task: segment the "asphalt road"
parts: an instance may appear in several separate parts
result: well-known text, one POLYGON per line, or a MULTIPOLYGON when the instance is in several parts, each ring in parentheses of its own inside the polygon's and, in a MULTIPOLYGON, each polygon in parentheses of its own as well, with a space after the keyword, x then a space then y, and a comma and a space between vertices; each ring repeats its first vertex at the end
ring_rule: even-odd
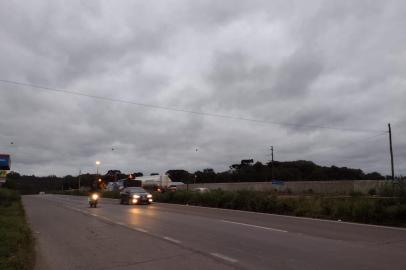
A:
POLYGON ((192 269, 399 269, 406 270, 406 229, 301 218, 228 210, 179 205, 157 204, 146 206, 134 206, 120 205, 117 200, 102 199, 99 208, 88 208, 86 197, 54 195, 23 196, 26 213, 37 240, 37 270, 58 269, 192 269))

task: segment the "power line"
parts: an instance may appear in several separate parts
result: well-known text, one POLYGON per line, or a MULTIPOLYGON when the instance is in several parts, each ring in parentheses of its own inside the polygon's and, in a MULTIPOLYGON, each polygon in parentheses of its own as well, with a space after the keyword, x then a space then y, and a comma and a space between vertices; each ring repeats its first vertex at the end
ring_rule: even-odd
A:
POLYGON ((81 92, 74 91, 49 87, 27 83, 15 81, 0 79, 0 82, 13 85, 34 88, 58 93, 78 96, 96 99, 106 101, 118 103, 127 104, 150 108, 163 110, 170 111, 186 113, 204 116, 215 117, 219 118, 236 120, 253 122, 260 123, 283 126, 300 127, 306 128, 323 129, 344 131, 353 132, 363 132, 372 133, 383 132, 380 130, 358 129, 350 128, 343 128, 327 126, 315 125, 307 125, 282 122, 271 121, 267 120, 250 118, 228 115, 206 112, 189 110, 178 108, 143 103, 132 101, 88 94, 81 92))
MULTIPOLYGON (((345 149, 349 149, 350 146, 358 145, 362 145, 364 148, 366 143, 369 143, 376 140, 378 136, 379 137, 386 135, 389 133, 386 131, 385 132, 372 136, 361 139, 351 143, 345 145, 345 149)), ((334 163, 338 163, 351 161, 353 158, 352 156, 348 156, 346 159, 345 156, 344 156, 339 159, 340 160, 335 160, 334 163)))
POLYGON ((389 132, 386 131, 382 132, 376 135, 364 138, 351 143, 345 145, 348 149, 348 147, 356 144, 360 144, 361 140, 363 143, 367 142, 372 141, 377 137, 384 136, 382 135, 387 135, 388 133, 389 132))

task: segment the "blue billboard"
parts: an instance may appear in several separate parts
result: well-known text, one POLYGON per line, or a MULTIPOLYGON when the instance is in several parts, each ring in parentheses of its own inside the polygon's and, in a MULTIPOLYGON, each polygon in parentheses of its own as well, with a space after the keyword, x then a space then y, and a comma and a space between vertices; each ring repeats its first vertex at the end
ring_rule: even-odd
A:
POLYGON ((10 155, 6 154, 0 154, 0 170, 10 170, 10 155))

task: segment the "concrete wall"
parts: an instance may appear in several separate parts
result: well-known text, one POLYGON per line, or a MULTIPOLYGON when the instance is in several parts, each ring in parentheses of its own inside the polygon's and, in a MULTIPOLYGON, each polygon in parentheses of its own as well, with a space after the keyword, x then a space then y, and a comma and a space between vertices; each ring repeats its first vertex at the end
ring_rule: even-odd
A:
MULTIPOLYGON (((338 181, 294 181, 284 182, 281 184, 273 184, 270 182, 247 182, 225 183, 216 183, 194 184, 189 184, 189 189, 192 189, 196 187, 206 187, 210 189, 219 189, 232 191, 239 190, 247 190, 264 191, 276 189, 280 191, 285 191, 289 190, 294 193, 302 193, 311 190, 316 193, 332 193, 347 194, 353 191, 367 193, 370 189, 374 188, 376 189, 386 183, 386 180, 342 180, 338 181)), ((186 185, 178 186, 178 189, 187 189, 186 185)))

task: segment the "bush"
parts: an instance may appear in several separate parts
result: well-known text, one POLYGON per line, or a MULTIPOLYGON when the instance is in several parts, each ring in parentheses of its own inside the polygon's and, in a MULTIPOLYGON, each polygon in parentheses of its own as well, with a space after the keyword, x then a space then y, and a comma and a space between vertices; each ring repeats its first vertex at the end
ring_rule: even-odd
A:
POLYGON ((155 200, 159 202, 186 204, 233 209, 270 213, 318 218, 339 219, 339 220, 403 226, 406 225, 406 204, 400 197, 388 198, 377 198, 365 197, 356 192, 351 194, 353 197, 325 197, 320 195, 314 196, 282 196, 278 197, 274 192, 264 192, 248 190, 233 191, 213 190, 209 192, 203 193, 182 190, 180 191, 154 194, 155 200))
MULTIPOLYGON (((292 215, 317 218, 321 218, 379 224, 406 226, 406 200, 401 185, 391 186, 385 186, 378 192, 386 192, 392 194, 399 195, 394 197, 366 197, 358 192, 352 192, 350 197, 328 197, 320 195, 286 196, 278 196, 276 192, 266 191, 241 190, 237 191, 226 191, 218 189, 202 193, 194 191, 180 190, 175 192, 153 193, 154 200, 158 202, 185 204, 241 210, 288 215, 292 215)), ((109 198, 119 198, 119 192, 115 191, 106 191, 102 193, 102 197, 109 198)), ((59 191, 60 194, 81 195, 87 195, 87 192, 74 190, 70 191, 59 191)), ((0 203, 8 198, 15 195, 5 193, 0 196, 0 203)))
POLYGON ((120 192, 118 191, 103 191, 101 197, 104 198, 102 197, 107 198, 112 198, 116 199, 120 198, 120 192))
POLYGON ((371 196, 373 196, 377 194, 376 191, 376 189, 375 188, 371 188, 370 190, 369 188, 368 194, 371 196))
POLYGON ((16 269, 25 270, 32 269, 34 262, 34 240, 30 229, 25 219, 25 214, 22 206, 20 197, 18 193, 14 191, 5 189, 0 189, 0 269, 5 270, 12 270, 16 269))
POLYGON ((404 201, 406 201, 406 181, 404 180, 398 180, 400 181, 391 182, 393 181, 389 182, 386 183, 378 189, 378 193, 380 196, 391 197, 399 197, 404 201))
POLYGON ((352 191, 348 194, 352 197, 361 197, 363 195, 362 192, 356 191, 352 191))
POLYGON ((20 194, 15 191, 8 189, 0 188, 0 206, 9 206, 12 202, 19 201, 20 199, 20 194))

